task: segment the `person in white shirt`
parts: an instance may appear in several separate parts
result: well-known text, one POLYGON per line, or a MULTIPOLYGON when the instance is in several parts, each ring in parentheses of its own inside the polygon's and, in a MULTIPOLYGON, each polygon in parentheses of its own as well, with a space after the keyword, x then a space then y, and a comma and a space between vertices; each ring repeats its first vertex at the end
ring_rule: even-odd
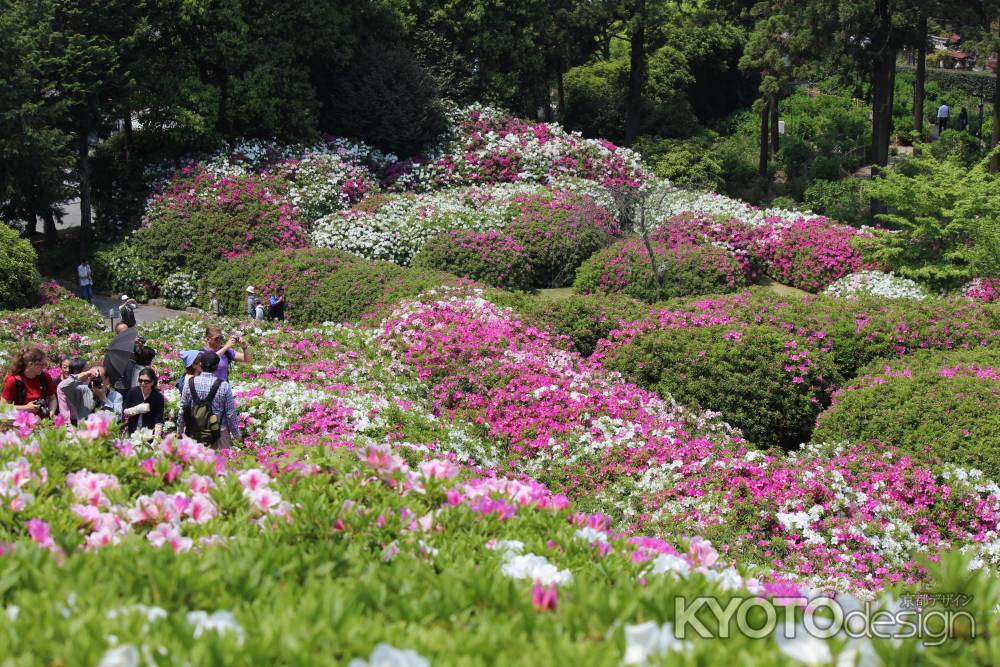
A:
POLYGON ((948 121, 950 114, 950 108, 946 103, 942 103, 937 112, 938 132, 939 137, 947 128, 948 121))
POLYGON ((81 292, 81 297, 91 303, 92 301, 92 271, 88 260, 84 259, 79 265, 77 270, 81 292))

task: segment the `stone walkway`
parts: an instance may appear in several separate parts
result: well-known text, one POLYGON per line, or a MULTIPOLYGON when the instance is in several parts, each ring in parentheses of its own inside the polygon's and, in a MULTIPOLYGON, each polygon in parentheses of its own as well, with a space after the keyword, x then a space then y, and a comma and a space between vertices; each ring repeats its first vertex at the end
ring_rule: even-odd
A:
MULTIPOLYGON (((135 311, 137 323, 150 322, 175 318, 186 313, 182 310, 176 310, 160 306, 147 304, 139 304, 135 311)), ((105 319, 108 319, 109 310, 113 309, 116 322, 120 320, 118 308, 122 301, 107 295, 101 295, 95 294, 93 298, 93 304, 105 319)))

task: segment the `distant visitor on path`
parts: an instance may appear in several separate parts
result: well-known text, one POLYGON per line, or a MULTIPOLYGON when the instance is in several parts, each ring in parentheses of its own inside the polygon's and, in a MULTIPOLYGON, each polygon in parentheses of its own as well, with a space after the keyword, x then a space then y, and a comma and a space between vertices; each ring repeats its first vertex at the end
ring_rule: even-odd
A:
POLYGON ((217 297, 216 291, 211 288, 208 292, 209 301, 208 308, 209 313, 215 316, 220 316, 223 314, 221 305, 217 297))
POLYGON ((274 294, 270 298, 269 304, 268 319, 280 321, 284 321, 285 317, 285 299, 283 287, 279 286, 274 294))
POLYGON ((255 310, 259 301, 255 293, 255 289, 252 285, 246 287, 245 290, 247 294, 246 301, 246 312, 249 318, 255 318, 255 310))
POLYGON ((947 129, 948 121, 950 114, 950 108, 947 103, 942 103, 937 112, 938 132, 938 137, 947 129))
POLYGON ((966 108, 962 107, 956 121, 956 127, 959 131, 963 132, 967 130, 968 124, 968 113, 966 108))
POLYGON ((84 259, 77 268, 80 287, 81 298, 85 299, 88 303, 92 303, 92 271, 88 260, 84 259))
POLYGON ((227 340, 219 326, 207 326, 205 336, 205 345, 202 352, 214 352, 220 360, 217 366, 213 366, 211 370, 203 364, 203 373, 211 374, 228 383, 230 364, 235 361, 248 364, 251 360, 246 344, 241 334, 231 335, 227 340), (240 345, 241 351, 237 352, 234 347, 240 345))
POLYGON ((136 326, 136 320, 134 312, 137 306, 136 301, 124 293, 121 297, 122 303, 119 308, 120 315, 122 322, 131 328, 136 326))

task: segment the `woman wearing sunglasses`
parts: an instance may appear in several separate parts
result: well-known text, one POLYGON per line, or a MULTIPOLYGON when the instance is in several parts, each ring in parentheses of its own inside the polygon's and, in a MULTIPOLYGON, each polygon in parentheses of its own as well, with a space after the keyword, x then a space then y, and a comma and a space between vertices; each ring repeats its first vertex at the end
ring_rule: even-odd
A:
POLYGON ((136 386, 130 389, 124 400, 123 409, 123 415, 126 420, 127 430, 130 435, 140 428, 152 429, 157 437, 161 435, 164 421, 164 397, 156 388, 157 376, 151 367, 145 367, 139 372, 136 386))

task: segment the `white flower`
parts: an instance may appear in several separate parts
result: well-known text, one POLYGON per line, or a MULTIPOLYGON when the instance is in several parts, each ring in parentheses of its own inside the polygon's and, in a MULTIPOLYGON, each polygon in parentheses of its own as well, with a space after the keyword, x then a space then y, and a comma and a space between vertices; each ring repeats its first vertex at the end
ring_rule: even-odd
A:
POLYGON ((367 661, 361 658, 355 658, 348 663, 348 667, 430 667, 430 662, 414 651, 399 649, 383 642, 375 647, 367 661))
POLYGON ((138 649, 134 646, 130 644, 125 644, 120 646, 109 649, 105 652, 97 666, 100 667, 139 667, 140 655, 138 649))
POLYGON ((690 572, 690 566, 688 562, 682 558, 671 554, 660 554, 657 558, 652 561, 651 573, 656 574, 673 573, 678 575, 682 578, 687 578, 690 572))
POLYGON ((672 624, 668 622, 660 626, 655 621, 650 621, 637 625, 626 625, 624 629, 626 648, 623 662, 627 665, 643 665, 652 657, 661 657, 673 652, 689 651, 693 648, 692 643, 678 640, 674 635, 672 624))
POLYGON ((529 553, 529 554, 510 556, 501 568, 501 572, 505 575, 517 579, 526 579, 539 582, 544 585, 568 583, 573 577, 568 570, 560 570, 543 556, 529 553))
POLYGON ((200 638, 205 632, 210 630, 222 635, 230 632, 236 635, 237 642, 242 645, 245 633, 231 612, 221 610, 213 612, 210 616, 206 611, 197 610, 189 612, 186 617, 189 624, 194 626, 193 638, 200 638))

